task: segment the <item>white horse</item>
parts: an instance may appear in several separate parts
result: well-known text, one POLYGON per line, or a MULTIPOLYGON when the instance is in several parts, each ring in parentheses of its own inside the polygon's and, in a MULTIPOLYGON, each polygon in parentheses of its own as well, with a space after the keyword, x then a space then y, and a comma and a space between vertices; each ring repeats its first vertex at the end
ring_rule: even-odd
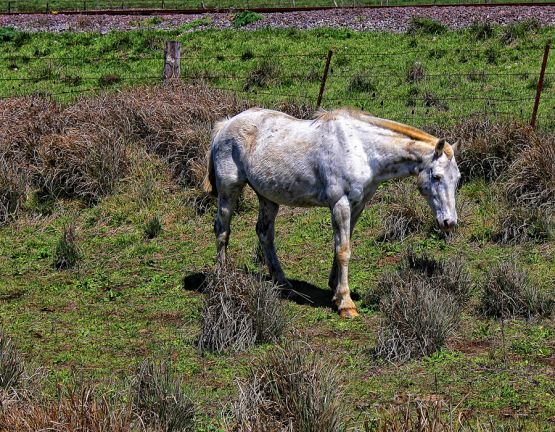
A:
POLYGON ((353 317, 357 315, 356 307, 350 296, 348 281, 348 265, 350 257, 350 240, 355 224, 366 204, 375 192, 381 181, 415 174, 420 192, 427 200, 441 229, 447 231, 456 226, 455 192, 460 175, 454 155, 458 148, 421 130, 399 123, 374 117, 359 111, 347 109, 319 113, 313 120, 300 120, 280 112, 265 109, 253 108, 216 124, 208 160, 208 173, 204 188, 218 198, 218 209, 214 227, 217 240, 217 258, 220 263, 224 261, 230 234, 231 217, 238 198, 245 184, 249 184, 258 195, 260 207, 256 229, 271 276, 277 283, 288 286, 274 247, 274 223, 280 205, 309 207, 314 206, 330 208, 335 242, 335 254, 329 282, 335 304, 342 317, 353 317))

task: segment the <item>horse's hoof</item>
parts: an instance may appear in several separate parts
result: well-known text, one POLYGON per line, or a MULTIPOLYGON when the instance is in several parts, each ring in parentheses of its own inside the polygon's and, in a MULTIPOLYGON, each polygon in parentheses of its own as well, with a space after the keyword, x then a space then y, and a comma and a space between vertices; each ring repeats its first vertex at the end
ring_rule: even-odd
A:
POLYGON ((358 316, 359 315, 356 309, 354 308, 345 308, 347 309, 343 309, 339 310, 339 314, 341 318, 354 318, 358 316))

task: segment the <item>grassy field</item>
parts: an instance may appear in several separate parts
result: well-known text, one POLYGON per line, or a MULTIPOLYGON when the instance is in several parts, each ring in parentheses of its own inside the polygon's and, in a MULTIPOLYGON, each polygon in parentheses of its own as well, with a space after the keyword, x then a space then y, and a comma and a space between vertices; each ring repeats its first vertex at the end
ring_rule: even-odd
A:
MULTIPOLYGON (((400 5, 426 5, 459 4, 459 0, 442 0, 438 1, 430 0, 326 0, 239 0, 129 0, 87 0, 83 1, 73 0, 1 0, 0 5, 0 12, 43 12, 106 9, 110 10, 142 8, 151 9, 177 9, 230 8, 246 8, 300 7, 304 6, 321 7, 400 5)), ((492 3, 510 3, 517 2, 517 0, 496 0, 492 3)), ((464 2, 477 4, 486 3, 482 0, 468 0, 464 2)), ((529 3, 544 3, 549 0, 530 0, 529 3)))
MULTIPOLYGON (((477 25, 468 30, 452 32, 428 22, 420 23, 412 34, 359 33, 354 31, 321 29, 306 32, 294 30, 224 31, 206 30, 190 31, 209 26, 208 20, 195 21, 176 31, 148 31, 148 22, 137 24, 142 30, 104 35, 90 33, 36 34, 12 33, 0 47, 0 67, 4 71, 0 83, 0 96, 26 94, 37 91, 55 94, 59 100, 70 100, 94 90, 106 90, 139 84, 159 82, 162 70, 164 42, 169 39, 182 41, 182 75, 189 80, 203 80, 218 88, 229 89, 243 96, 269 105, 284 100, 315 106, 328 48, 335 50, 322 106, 329 108, 344 105, 355 106, 378 115, 418 125, 456 121, 475 112, 528 119, 531 113, 544 45, 553 35, 553 28, 537 29, 533 23, 523 23, 505 28, 477 25)), ((555 104, 552 69, 550 58, 539 118, 546 125, 552 125, 555 104)))
MULTIPOLYGON (((18 218, 0 227, 0 322, 31 369, 44 366, 49 372, 43 383, 46 393, 57 394, 60 385, 91 381, 105 388, 123 383, 144 358, 172 361, 197 405, 196 431, 223 431, 222 415, 238 392, 236 382, 273 347, 264 343, 245 352, 216 355, 199 352, 195 344, 200 327, 203 295, 198 292, 200 277, 214 267, 215 245, 212 231, 214 204, 189 183, 177 182, 175 165, 190 168, 187 162, 165 159, 148 146, 177 141, 176 156, 187 159, 187 140, 193 136, 187 119, 192 118, 181 102, 190 96, 186 89, 173 101, 170 90, 142 90, 124 99, 143 106, 140 113, 123 109, 132 102, 114 102, 115 94, 68 110, 53 127, 48 105, 6 100, 5 119, 16 112, 34 112, 24 133, 0 136, 1 144, 20 139, 26 149, 43 149, 59 138, 61 155, 36 153, 53 175, 49 187, 69 172, 65 162, 76 163, 81 156, 63 156, 74 144, 113 127, 114 134, 101 135, 101 140, 125 139, 124 166, 112 191, 94 204, 73 198, 71 186, 57 199, 39 194, 36 185, 45 172, 27 167, 33 174, 18 218), (57 245, 67 223, 74 223, 80 258, 74 269, 59 271, 53 267, 57 245), (154 239, 145 239, 145 224, 158 215, 163 230, 154 239), (118 122, 124 124, 127 132, 120 132, 118 122), (154 107, 158 93, 162 105, 154 107)), ((503 200, 503 183, 488 180, 489 172, 468 177, 458 192, 461 227, 446 240, 431 227, 432 217, 411 180, 405 188, 395 183, 384 185, 360 218, 354 236, 349 282, 362 315, 356 320, 341 320, 331 308, 327 280, 332 258, 332 231, 328 209, 280 209, 276 231, 277 248, 287 276, 315 302, 306 305, 283 300, 290 323, 285 339, 303 339, 328 365, 337 367, 345 393, 349 425, 362 429, 364 422, 389 416, 387 410, 409 397, 441 400, 455 412, 493 425, 484 430, 508 430, 506 425, 520 425, 521 430, 552 431, 555 414, 555 324, 553 315, 528 320, 487 318, 478 311, 487 273, 500 262, 512 262, 531 275, 532 286, 546 293, 555 283, 555 244, 549 232, 515 244, 501 244, 495 235, 513 207, 503 200), (438 258, 464 262, 475 283, 464 309, 460 325, 442 349, 431 355, 401 364, 386 363, 372 355, 383 314, 360 299, 374 290, 381 275, 397 266, 406 248, 438 258), (388 214, 403 206, 422 209, 424 220, 405 240, 382 240, 388 214)), ((184 41, 184 73, 249 73, 262 55, 324 52, 330 46, 338 51, 329 90, 328 108, 336 105, 331 96, 341 97, 353 73, 365 74, 369 68, 400 72, 398 86, 387 87, 405 98, 410 85, 405 81, 406 65, 416 59, 407 48, 415 43, 428 74, 439 73, 464 55, 469 61, 457 64, 467 75, 489 66, 483 53, 494 47, 500 68, 521 73, 538 67, 540 49, 554 29, 535 30, 507 46, 500 41, 502 30, 495 28, 494 35, 478 44, 470 31, 423 36, 372 34, 325 30, 307 32, 289 31, 171 33, 146 31, 103 36, 91 34, 21 35, 0 47, 6 64, 18 64, 7 73, 33 75, 50 61, 35 56, 69 57, 75 63, 53 64, 52 73, 72 75, 157 74, 161 63, 130 60, 135 56, 151 56, 169 36, 184 41), (400 54, 379 59, 359 54, 361 46, 400 54), (84 60, 98 56, 114 58, 113 62, 84 60)), ((248 192, 234 221, 229 252, 239 268, 265 272, 255 261, 257 204, 253 192, 248 192)), ((493 138, 485 141, 485 154, 508 153, 526 128, 500 134, 503 128, 485 123, 493 138)), ((321 66, 321 57, 300 61, 295 57, 279 57, 280 83, 290 69, 301 74, 321 66)), ((528 79, 489 81, 493 92, 529 95, 528 79)), ((86 89, 89 84, 29 82, 18 91, 61 91, 86 89)), ((316 94, 317 81, 305 88, 295 80, 286 90, 316 94)), ((446 131, 472 139, 471 123, 446 131)), ((404 101, 383 111, 400 117, 406 110, 404 101)), ((283 100, 253 92, 247 94, 270 104, 283 100)), ((446 81, 439 87, 433 79, 433 92, 451 88, 446 81)), ((282 84, 268 86, 264 92, 277 93, 282 84)), ((137 84, 126 81, 113 84, 114 89, 137 84)), ((389 84, 385 76, 375 82, 383 89, 389 84)), ((244 81, 222 81, 241 89, 244 81)), ((480 111, 480 101, 464 109, 480 111)), ((469 79, 459 86, 476 85, 469 79)), ((82 174, 70 168, 69 176, 82 174)), ((100 175, 93 169, 85 175, 100 175)), ((10 90, 2 80, 3 92, 10 90)))

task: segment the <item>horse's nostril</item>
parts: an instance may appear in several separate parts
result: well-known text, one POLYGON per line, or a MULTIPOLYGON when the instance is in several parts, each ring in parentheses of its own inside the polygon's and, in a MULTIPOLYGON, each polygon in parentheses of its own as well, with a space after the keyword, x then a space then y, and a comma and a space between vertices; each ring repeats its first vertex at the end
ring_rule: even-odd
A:
POLYGON ((444 219, 444 227, 447 228, 449 227, 449 221, 448 219, 444 219))

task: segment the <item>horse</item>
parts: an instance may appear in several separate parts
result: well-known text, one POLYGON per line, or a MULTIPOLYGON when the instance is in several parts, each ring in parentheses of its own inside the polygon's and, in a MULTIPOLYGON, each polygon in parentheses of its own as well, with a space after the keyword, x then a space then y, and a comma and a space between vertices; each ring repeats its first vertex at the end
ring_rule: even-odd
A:
POLYGON ((274 246, 274 224, 280 205, 308 207, 326 207, 330 208, 334 237, 334 257, 329 279, 335 305, 341 317, 351 318, 359 315, 351 298, 348 282, 348 266, 351 253, 350 242, 354 227, 366 204, 383 181, 411 175, 416 176, 418 189, 434 212, 438 227, 444 231, 451 231, 457 224, 455 193, 460 176, 455 157, 460 145, 452 145, 419 129, 394 121, 378 118, 364 112, 347 108, 330 111, 319 111, 312 120, 301 120, 278 111, 259 108, 251 108, 231 118, 216 123, 213 130, 211 146, 207 156, 207 174, 204 184, 206 191, 217 197, 217 212, 214 225, 217 249, 217 262, 221 264, 225 262, 232 215, 238 198, 246 183, 255 191, 259 201, 259 212, 256 230, 271 277, 281 286, 291 287, 285 277, 274 246))

